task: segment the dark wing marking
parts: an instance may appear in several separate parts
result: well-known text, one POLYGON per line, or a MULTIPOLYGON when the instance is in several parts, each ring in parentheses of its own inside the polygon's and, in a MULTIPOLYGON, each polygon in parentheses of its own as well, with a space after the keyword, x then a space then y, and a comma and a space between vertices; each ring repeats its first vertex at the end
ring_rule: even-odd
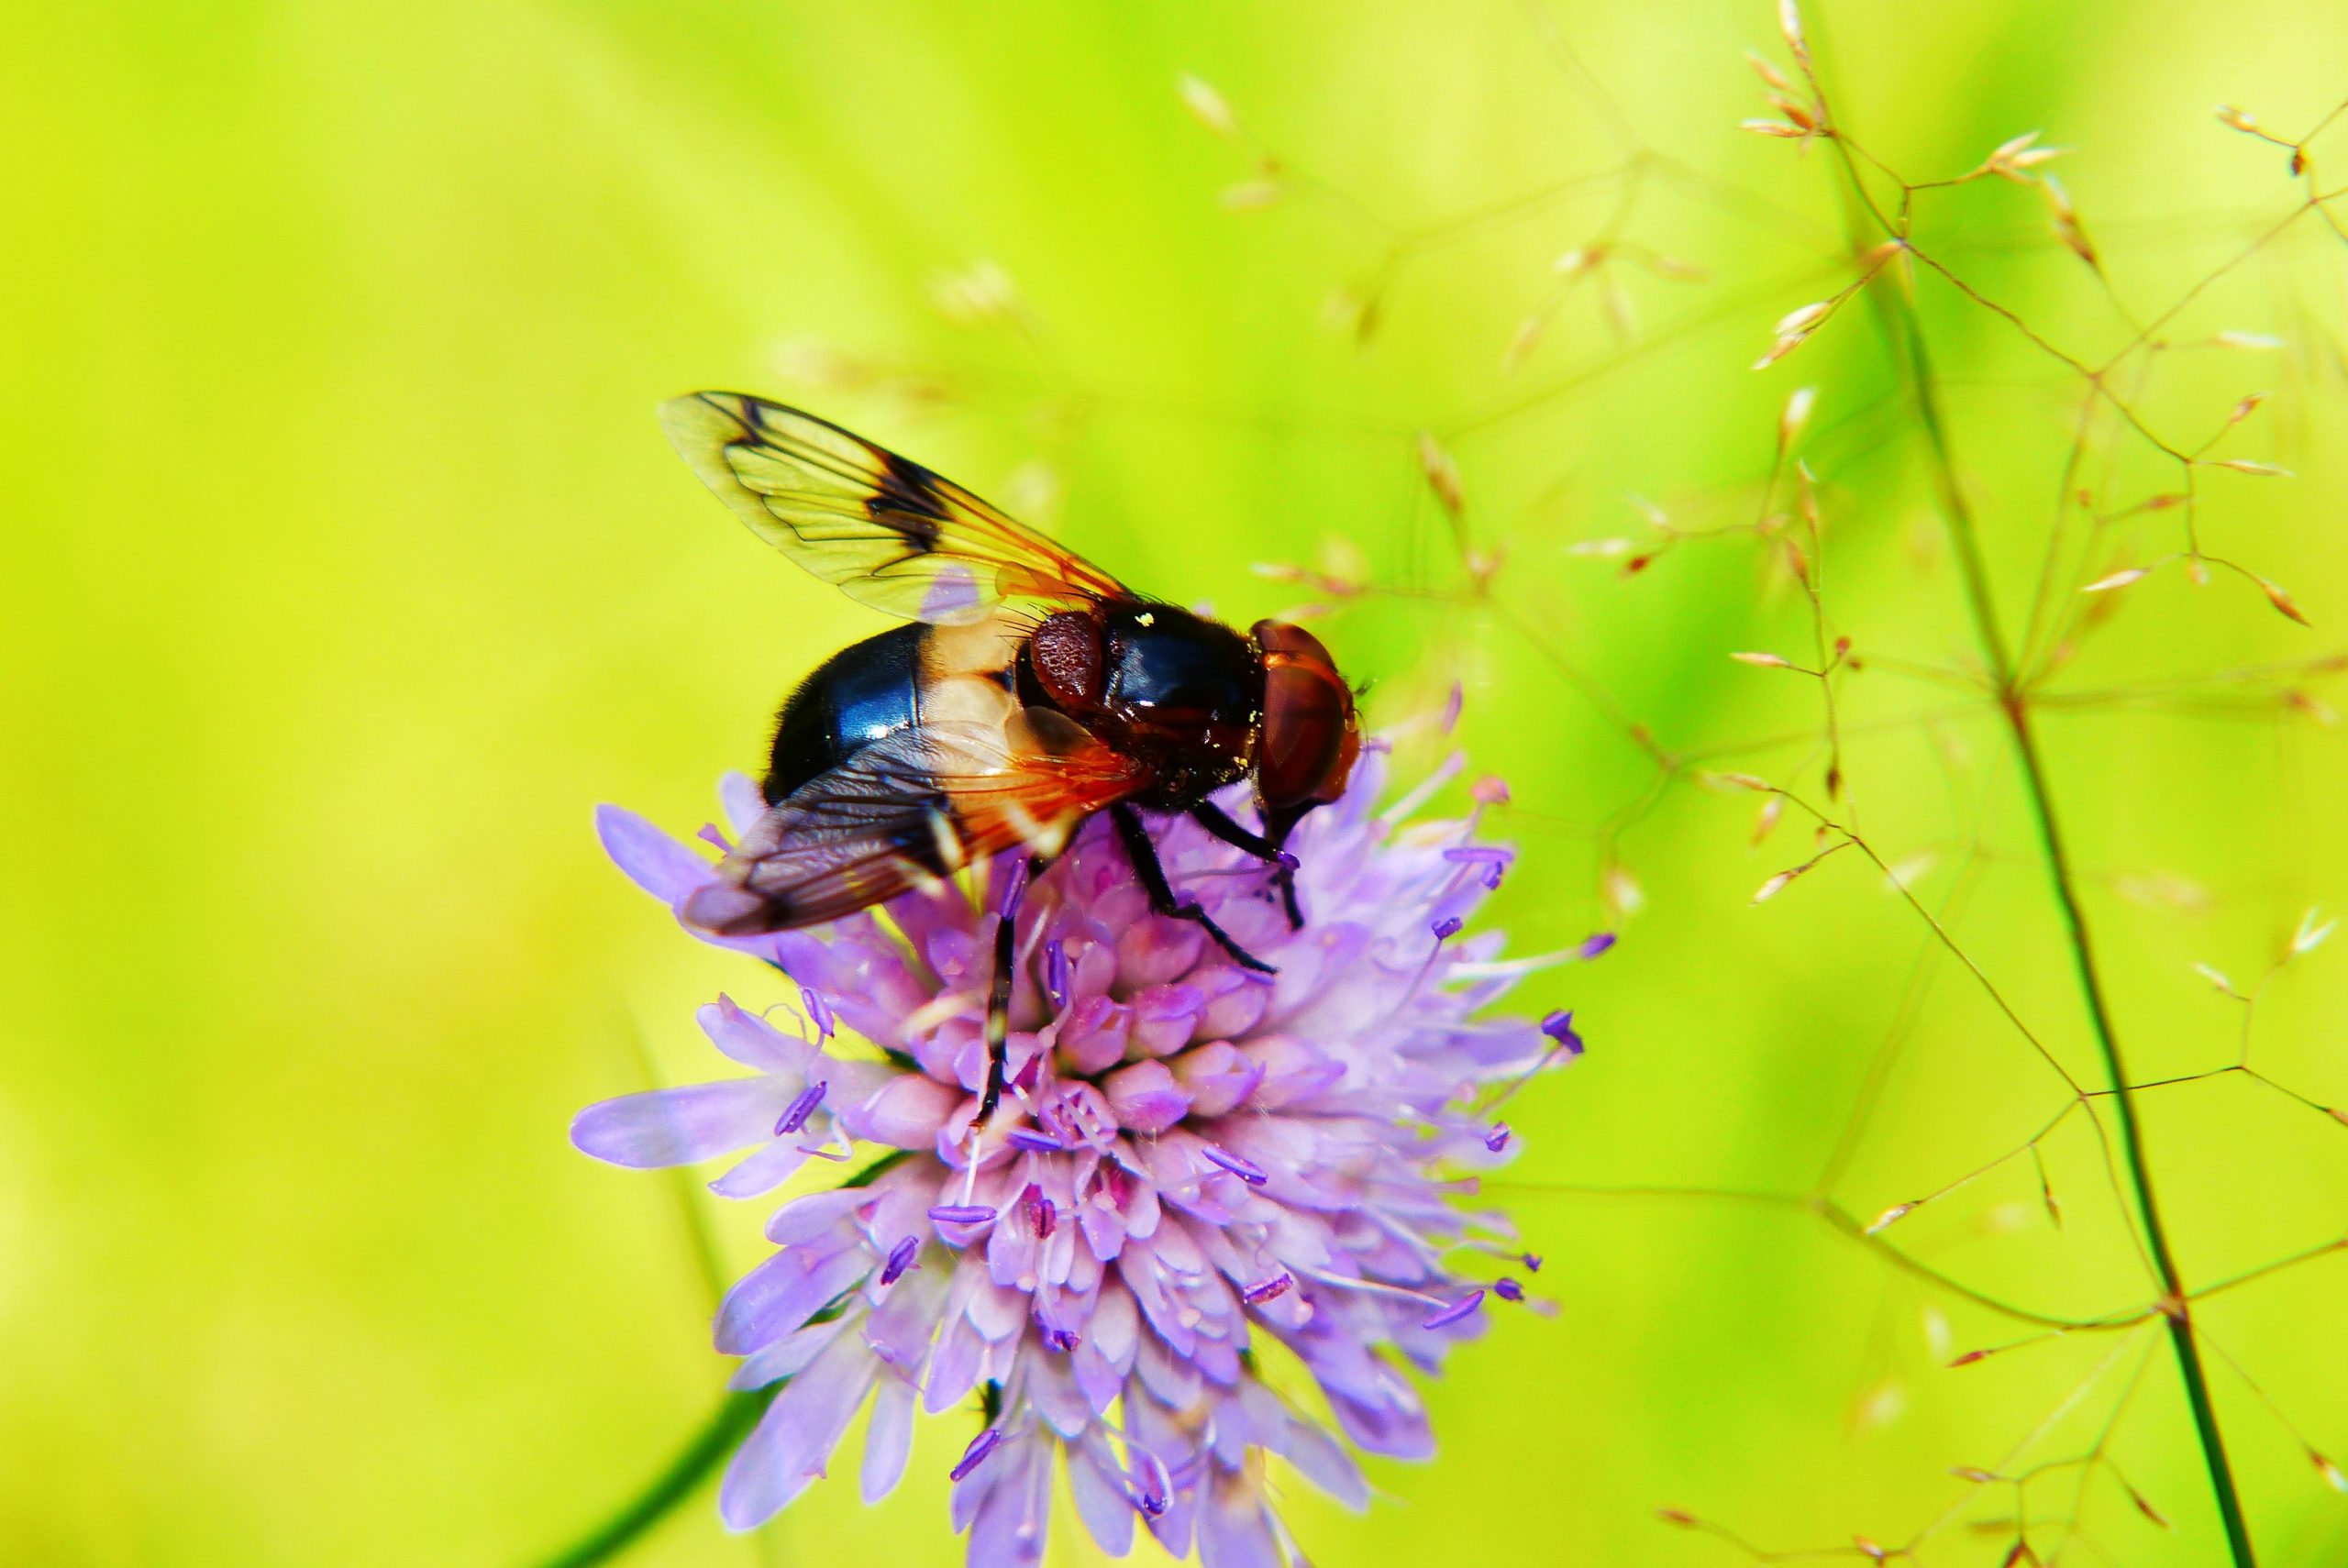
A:
POLYGON ((717 867, 717 880, 690 895, 679 911, 689 925, 718 934, 737 936, 795 928, 843 917, 974 862, 1024 845, 1040 853, 1056 855, 1082 819, 1138 790, 1149 778, 1146 766, 1115 753, 1049 710, 1029 709, 1013 716, 1008 727, 969 723, 914 728, 869 745, 768 810, 717 867))
POLYGON ((1027 600, 1068 608, 1133 596, 1114 579, 937 474, 819 418, 747 394, 704 391, 671 400, 660 409, 663 428, 690 466, 758 535, 818 577, 873 608, 910 619, 936 623, 974 622, 1004 600, 1027 600))

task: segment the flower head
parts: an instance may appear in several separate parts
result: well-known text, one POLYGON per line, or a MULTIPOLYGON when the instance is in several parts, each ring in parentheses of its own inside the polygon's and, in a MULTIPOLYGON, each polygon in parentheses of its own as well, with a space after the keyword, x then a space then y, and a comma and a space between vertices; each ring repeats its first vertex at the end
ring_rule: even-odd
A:
MULTIPOLYGON (((1276 974, 1248 972, 1191 922, 1156 916, 1113 834, 1096 821, 1029 887, 1016 919, 1008 1094, 989 1125, 973 1125, 988 1068, 982 1024, 996 912, 1017 856, 998 860, 978 895, 946 882, 818 930, 714 941, 768 959, 801 988, 804 1017, 789 1031, 722 998, 700 1017, 713 1043, 756 1076, 626 1096, 583 1110, 572 1137, 591 1155, 636 1167, 741 1155, 712 1186, 733 1198, 770 1191, 812 1158, 858 1162, 847 1184, 789 1199, 766 1228, 779 1250, 732 1288, 715 1320, 716 1348, 739 1358, 736 1387, 783 1386, 727 1470, 719 1507, 736 1529, 764 1521, 820 1476, 852 1417, 873 1402, 860 1474, 868 1500, 891 1491, 905 1466, 916 1408, 939 1413, 984 1390, 987 1421, 952 1468, 952 1519, 982 1568, 1040 1559, 1056 1451, 1064 1452, 1079 1516, 1105 1551, 1124 1554, 1139 1522, 1178 1556, 1195 1544, 1207 1565, 1276 1562, 1287 1539, 1264 1494, 1261 1455, 1273 1452, 1340 1501, 1362 1507, 1368 1490, 1347 1445, 1264 1381, 1254 1352, 1275 1342, 1309 1375, 1352 1449, 1412 1459, 1434 1452, 1423 1401, 1387 1353, 1428 1374, 1523 1286, 1497 1271, 1523 1261, 1501 1216, 1462 1209, 1475 1173, 1512 1159, 1516 1144, 1490 1112, 1527 1074, 1569 1058, 1567 1032, 1478 1014, 1532 965, 1499 962, 1500 936, 1465 929, 1510 854, 1472 841, 1474 821, 1404 824, 1411 804, 1374 813, 1386 757, 1373 746, 1342 800, 1307 818, 1292 841, 1306 924, 1291 931, 1268 870, 1181 818, 1153 826, 1171 881, 1276 974)), ((713 876, 706 856, 608 807, 599 827, 621 869, 674 908, 713 876)), ((759 811, 757 790, 737 777, 724 790, 737 831, 759 811)))

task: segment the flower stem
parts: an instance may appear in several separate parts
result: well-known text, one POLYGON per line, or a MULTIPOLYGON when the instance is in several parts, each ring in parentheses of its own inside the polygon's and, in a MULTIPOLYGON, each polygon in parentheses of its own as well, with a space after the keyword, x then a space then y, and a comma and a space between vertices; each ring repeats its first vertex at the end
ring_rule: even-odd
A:
MULTIPOLYGON (((2161 1307, 2235 1568, 2255 1568, 2254 1554, 2190 1316, 2188 1301, 2156 1201, 2145 1145, 2049 783, 2032 729, 2027 690, 2020 681, 2000 628, 1970 508, 1962 490, 1927 347, 1915 310, 1888 281, 1874 286, 1879 319, 1910 385, 1932 456, 1945 525, 1960 567, 1968 609, 2011 736, 2049 875, 2113 1100, 2131 1187, 2163 1295, 2161 1307)), ((1850 206, 1855 248, 1864 200, 1863 196, 1850 206)), ((1846 160, 1845 171, 1855 187, 1860 175, 1846 160)))
POLYGON ((782 1386, 777 1386, 729 1394, 707 1425, 656 1479, 621 1509, 568 1548, 543 1561, 539 1568, 584 1568, 612 1561, 676 1507, 689 1497, 757 1423, 782 1386))

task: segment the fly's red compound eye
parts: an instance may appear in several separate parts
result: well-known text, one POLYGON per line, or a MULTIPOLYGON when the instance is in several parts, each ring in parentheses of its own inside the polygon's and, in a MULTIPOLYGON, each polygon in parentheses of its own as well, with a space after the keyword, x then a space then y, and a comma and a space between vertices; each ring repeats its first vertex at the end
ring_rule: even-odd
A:
POLYGON ((1251 632, 1263 656, 1266 683, 1263 716, 1257 741, 1255 779, 1259 801, 1268 808, 1293 808, 1333 801, 1343 790, 1358 750, 1358 726, 1352 696, 1323 645, 1308 632, 1289 624, 1263 620, 1251 632))

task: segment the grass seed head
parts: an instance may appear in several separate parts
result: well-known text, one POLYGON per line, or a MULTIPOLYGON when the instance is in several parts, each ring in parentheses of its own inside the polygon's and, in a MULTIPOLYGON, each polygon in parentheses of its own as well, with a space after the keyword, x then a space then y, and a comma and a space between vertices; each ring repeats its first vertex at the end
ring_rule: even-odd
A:
POLYGON ((1226 101, 1215 87, 1198 76, 1187 73, 1178 79, 1178 93, 1184 105, 1196 119, 1211 132, 1227 140, 1236 140, 1240 134, 1239 123, 1226 101))
POLYGON ((1219 201, 1225 209, 1235 211, 1259 210, 1278 203, 1285 193, 1285 188, 1277 179, 1258 178, 1228 185, 1219 194, 1219 201))
POLYGON ((1464 494, 1456 460, 1430 432, 1421 431, 1417 436, 1416 452, 1423 475, 1446 513, 1456 519, 1464 510, 1464 494))
POLYGON ((2276 609, 2291 620, 2304 626, 2312 626, 2311 623, 2288 592, 2280 585, 2268 579, 2253 574, 2257 584, 2276 609))
POLYGON ((1778 448, 1781 456, 1789 450, 1810 419, 1816 399, 1817 390, 1816 386, 1804 386, 1795 390, 1789 397, 1781 412, 1778 425, 1778 448))

